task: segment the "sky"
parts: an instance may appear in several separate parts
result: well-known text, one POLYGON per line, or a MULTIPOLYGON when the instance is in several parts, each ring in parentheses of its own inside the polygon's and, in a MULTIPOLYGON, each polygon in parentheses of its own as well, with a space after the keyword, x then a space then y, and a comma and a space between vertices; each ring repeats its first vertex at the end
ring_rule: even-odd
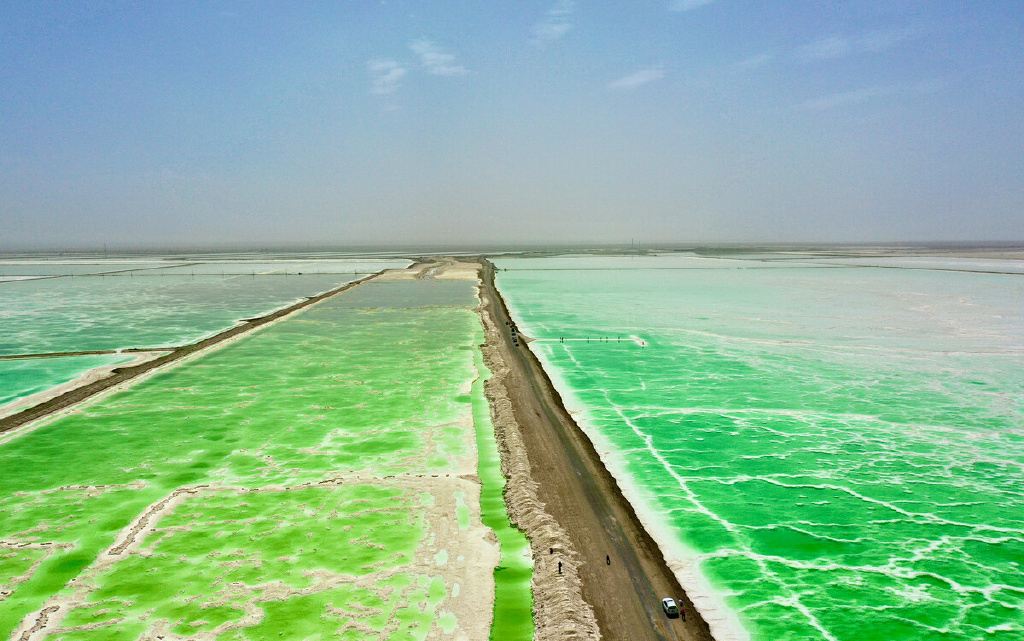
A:
POLYGON ((116 247, 451 245, 626 243, 1024 241, 1024 4, 1019 0, 670 0, 623 2, 498 0, 295 2, 236 0, 178 2, 4 0, 0 9, 0 249, 116 247))

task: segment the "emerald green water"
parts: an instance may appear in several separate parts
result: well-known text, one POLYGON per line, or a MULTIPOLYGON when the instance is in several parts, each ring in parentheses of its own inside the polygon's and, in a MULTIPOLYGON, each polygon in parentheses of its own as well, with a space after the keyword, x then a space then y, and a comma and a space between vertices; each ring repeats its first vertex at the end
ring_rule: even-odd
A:
POLYGON ((496 260, 499 287, 517 321, 572 408, 703 611, 713 613, 717 639, 935 640, 1018 639, 1024 636, 1024 348, 1024 282, 1020 274, 961 273, 955 260, 945 259, 941 271, 834 266, 801 259, 800 264, 666 257, 496 260))
MULTIPOLYGON (((350 638, 420 639, 459 627, 461 621, 451 609, 461 587, 449 578, 482 531, 476 523, 486 518, 504 545, 502 565, 516 571, 497 570, 498 598, 513 612, 529 611, 529 575, 523 580, 514 540, 493 506, 493 451, 481 452, 480 476, 485 479, 483 516, 463 476, 477 474, 476 449, 489 425, 477 425, 483 400, 478 365, 481 334, 471 282, 417 281, 367 284, 39 428, 0 443, 5 474, 0 475, 0 588, 0 636, 5 636, 55 594, 81 602, 67 614, 54 638, 133 639, 143 633, 224 638, 350 638), (468 519, 454 539, 439 539, 462 504, 468 519), (132 521, 161 506, 164 510, 140 522, 137 535, 124 546, 132 521), (347 295, 357 292, 362 302, 355 306, 347 295)), ((522 617, 500 617, 502 629, 523 629, 522 617)))
POLYGON ((478 350, 475 354, 476 367, 483 375, 473 382, 472 402, 479 454, 478 473, 484 481, 481 498, 483 523, 495 532, 501 547, 501 561, 495 572, 496 589, 493 621, 490 638, 496 641, 533 639, 532 593, 530 586, 533 566, 529 542, 524 534, 510 525, 504 499, 505 480, 500 471, 500 459, 490 414, 490 407, 483 390, 484 381, 491 375, 483 362, 482 355, 478 350))

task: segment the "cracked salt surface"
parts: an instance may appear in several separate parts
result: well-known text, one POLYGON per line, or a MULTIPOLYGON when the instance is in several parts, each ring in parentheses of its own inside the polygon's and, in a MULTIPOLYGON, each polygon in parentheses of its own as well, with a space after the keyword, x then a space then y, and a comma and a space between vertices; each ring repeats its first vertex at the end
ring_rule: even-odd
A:
POLYGON ((914 639, 1019 639, 1024 633, 1024 582, 1018 562, 1024 558, 1024 369, 1024 279, 1019 273, 963 273, 956 261, 928 260, 928 270, 814 265, 814 260, 739 268, 744 261, 703 259, 667 257, 645 259, 641 269, 631 258, 562 258, 551 271, 542 259, 498 259, 498 284, 521 330, 537 340, 532 344, 558 387, 710 623, 717 638, 865 640, 914 639), (638 337, 648 344, 642 348, 633 340, 586 342, 586 336, 638 337))

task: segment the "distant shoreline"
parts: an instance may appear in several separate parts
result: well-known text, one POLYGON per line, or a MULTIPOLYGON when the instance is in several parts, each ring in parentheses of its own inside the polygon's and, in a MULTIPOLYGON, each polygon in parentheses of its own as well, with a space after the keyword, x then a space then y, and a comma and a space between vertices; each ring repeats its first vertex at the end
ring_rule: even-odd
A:
POLYGON ((946 257, 1024 259, 1024 239, 1011 241, 973 241, 805 242, 649 242, 641 237, 639 241, 550 244, 539 243, 455 245, 371 245, 343 247, 295 245, 261 246, 156 247, 126 246, 106 250, 102 247, 55 248, 51 247, 20 247, 0 248, 0 261, 39 260, 51 261, 70 260, 101 260, 181 256, 193 260, 216 260, 246 254, 264 259, 276 256, 305 256, 322 259, 343 258, 402 258, 444 255, 472 257, 507 254, 526 255, 554 255, 563 253, 638 254, 665 252, 691 252, 700 255, 715 255, 758 252, 839 253, 845 256, 942 256, 946 257))

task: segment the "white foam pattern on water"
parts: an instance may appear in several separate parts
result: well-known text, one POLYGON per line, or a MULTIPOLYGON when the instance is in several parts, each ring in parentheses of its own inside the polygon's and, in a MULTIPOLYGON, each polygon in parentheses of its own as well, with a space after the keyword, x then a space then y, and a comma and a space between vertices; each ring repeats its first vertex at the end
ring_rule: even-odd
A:
POLYGON ((584 270, 572 271, 570 258, 548 272, 537 259, 526 269, 499 273, 498 283, 520 328, 528 335, 554 382, 718 638, 865 640, 914 639, 1018 639, 1024 631, 1024 522, 1024 289, 1019 274, 980 274, 945 270, 844 267, 741 270, 732 261, 722 269, 604 270, 590 257, 584 270))

